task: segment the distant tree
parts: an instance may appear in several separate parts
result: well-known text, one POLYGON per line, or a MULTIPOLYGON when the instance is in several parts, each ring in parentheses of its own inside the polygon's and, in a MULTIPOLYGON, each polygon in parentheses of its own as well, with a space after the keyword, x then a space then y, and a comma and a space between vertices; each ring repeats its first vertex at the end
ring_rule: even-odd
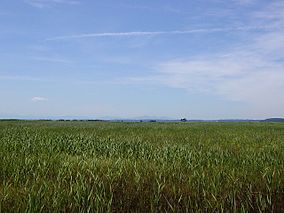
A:
POLYGON ((179 121, 184 122, 188 121, 187 120, 186 118, 183 118, 179 121))

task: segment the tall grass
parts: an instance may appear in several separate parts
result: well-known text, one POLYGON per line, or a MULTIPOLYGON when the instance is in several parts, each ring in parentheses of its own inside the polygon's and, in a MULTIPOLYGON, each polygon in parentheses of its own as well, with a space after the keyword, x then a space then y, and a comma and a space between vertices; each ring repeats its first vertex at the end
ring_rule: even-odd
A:
POLYGON ((11 121, 7 122, 1 121, 0 129, 0 212, 28 211, 33 212, 48 211, 85 212, 196 212, 284 212, 284 124, 278 123, 125 123, 95 122, 11 121))

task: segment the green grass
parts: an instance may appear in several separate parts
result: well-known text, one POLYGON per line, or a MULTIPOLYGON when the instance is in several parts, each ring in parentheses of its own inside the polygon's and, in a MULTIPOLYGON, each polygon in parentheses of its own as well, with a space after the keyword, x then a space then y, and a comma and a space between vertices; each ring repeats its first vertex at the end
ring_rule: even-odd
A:
POLYGON ((1 121, 0 126, 0 212, 36 212, 43 211, 56 212, 60 211, 71 212, 198 212, 284 212, 284 123, 122 123, 100 122, 65 122, 43 121, 1 121))

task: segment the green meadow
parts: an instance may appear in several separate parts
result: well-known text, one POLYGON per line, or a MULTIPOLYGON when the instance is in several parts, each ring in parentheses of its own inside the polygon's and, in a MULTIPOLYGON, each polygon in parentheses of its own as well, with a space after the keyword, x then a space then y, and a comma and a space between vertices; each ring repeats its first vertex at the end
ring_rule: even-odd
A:
POLYGON ((0 121, 0 212, 185 212, 284 212, 284 123, 193 123, 189 122, 181 123, 129 123, 125 122, 41 121, 0 121))

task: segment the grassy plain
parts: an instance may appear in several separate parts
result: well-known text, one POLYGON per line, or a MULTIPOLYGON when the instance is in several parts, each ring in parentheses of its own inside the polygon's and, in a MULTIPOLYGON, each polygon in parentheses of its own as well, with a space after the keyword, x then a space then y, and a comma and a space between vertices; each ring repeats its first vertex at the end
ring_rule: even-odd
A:
POLYGON ((284 212, 284 123, 148 123, 82 122, 28 121, 0 121, 0 212, 28 211, 33 212, 45 211, 86 212, 215 212, 272 212, 284 212))

